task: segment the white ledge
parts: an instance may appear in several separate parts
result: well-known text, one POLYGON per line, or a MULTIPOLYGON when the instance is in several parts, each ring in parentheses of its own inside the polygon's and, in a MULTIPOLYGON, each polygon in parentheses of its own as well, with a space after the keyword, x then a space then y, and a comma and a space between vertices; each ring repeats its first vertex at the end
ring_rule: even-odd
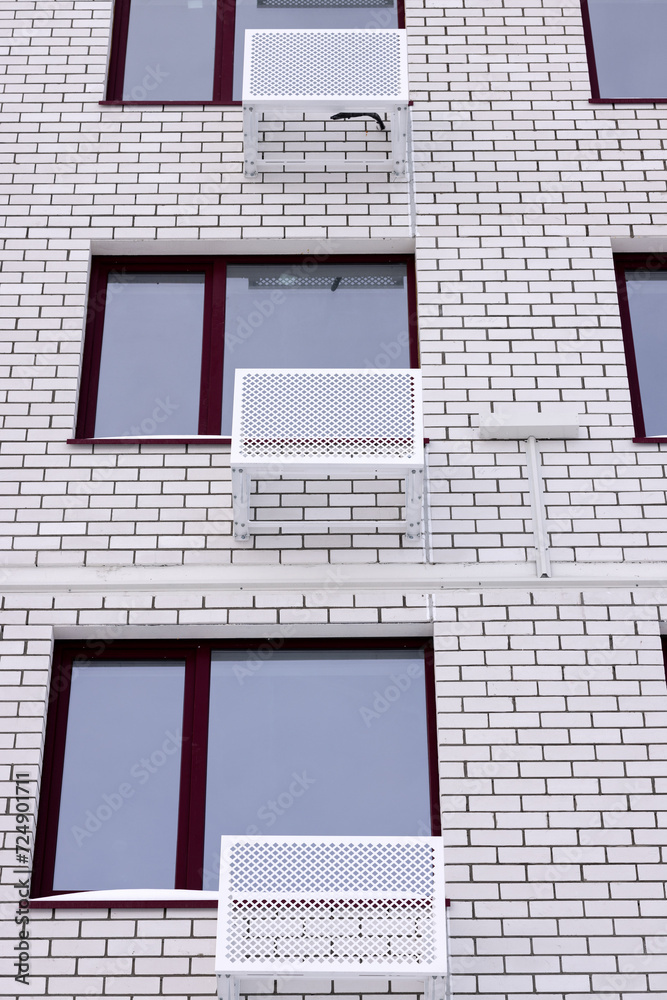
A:
POLYGON ((554 564, 552 578, 537 579, 533 561, 513 564, 465 565, 410 563, 360 565, 346 564, 227 566, 97 567, 64 567, 34 568, 4 566, 0 571, 0 585, 3 591, 13 593, 112 592, 116 593, 186 591, 200 593, 226 591, 324 591, 335 596, 336 591, 371 590, 424 593, 490 587, 495 588, 640 587, 667 588, 667 565, 656 563, 629 567, 627 563, 554 564))
MULTIPOLYGON (((148 255, 152 256, 217 254, 228 255, 275 255, 315 256, 322 259, 329 255, 342 254, 386 254, 390 253, 413 254, 415 249, 415 239, 407 235, 401 236, 364 238, 354 237, 314 238, 309 236, 284 238, 262 237, 239 239, 225 239, 206 233, 200 239, 178 238, 177 236, 156 240, 141 239, 91 240, 91 252, 95 255, 148 255)), ((243 178, 239 172, 239 181, 243 178)))
POLYGON ((183 901, 195 903, 210 900, 218 902, 218 891, 169 889, 114 889, 112 890, 94 890, 66 893, 43 897, 37 897, 34 902, 45 903, 79 902, 83 903, 96 902, 140 902, 144 901, 169 903, 183 901))

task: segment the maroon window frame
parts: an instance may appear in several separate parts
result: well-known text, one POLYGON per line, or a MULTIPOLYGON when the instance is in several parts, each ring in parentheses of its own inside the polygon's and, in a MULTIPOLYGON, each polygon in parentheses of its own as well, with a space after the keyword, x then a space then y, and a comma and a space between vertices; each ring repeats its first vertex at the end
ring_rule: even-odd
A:
POLYGON ((614 256, 614 263, 622 331, 635 432, 634 443, 667 443, 667 438, 646 436, 638 372, 628 299, 625 271, 638 271, 645 270, 650 272, 667 271, 667 255, 656 253, 648 254, 619 254, 614 256))
POLYGON ((582 19, 591 90, 591 97, 588 103, 611 104, 646 104, 667 103, 667 95, 651 98, 604 97, 600 95, 599 83, 595 58, 595 51, 591 20, 588 0, 581 0, 582 19))
MULTIPOLYGON (((106 99, 100 104, 116 104, 138 106, 192 105, 196 106, 216 104, 241 105, 240 101, 233 101, 233 81, 235 26, 235 0, 217 0, 213 93, 212 99, 207 101, 175 101, 123 100, 123 89, 131 0, 115 0, 106 99)), ((397 0, 397 15, 399 28, 405 28, 405 13, 404 0, 397 0)))
MULTIPOLYGON (((223 442, 229 442, 230 437, 221 437, 226 289, 227 266, 256 264, 314 267, 317 263, 336 264, 384 264, 401 263, 406 265, 410 368, 419 368, 419 356, 416 287, 414 257, 403 255, 355 256, 323 255, 319 257, 251 256, 203 257, 101 257, 93 259, 90 281, 78 411, 75 435, 68 443, 89 443, 100 441, 109 444, 152 441, 150 435, 124 438, 95 438, 95 425, 108 275, 140 273, 204 273, 206 277, 204 300, 203 340, 198 433, 202 443, 210 443, 210 436, 216 436, 223 442)), ((154 438, 160 444, 197 443, 198 437, 154 438)))
MULTIPOLYGON (((340 650, 365 648, 375 650, 416 650, 424 653, 430 803, 432 836, 441 836, 435 681, 432 643, 425 638, 324 640, 285 640, 274 638, 255 642, 227 640, 197 643, 184 641, 140 643, 120 640, 90 640, 85 643, 56 643, 50 689, 44 759, 41 781, 31 893, 34 905, 48 907, 55 905, 78 906, 83 904, 70 899, 58 904, 38 900, 40 896, 70 895, 66 890, 53 891, 53 883, 67 727, 71 673, 73 665, 105 660, 185 660, 185 678, 183 731, 176 859, 175 889, 202 890, 203 874, 209 698, 211 655, 214 650, 340 650)), ((119 906, 118 900, 86 904, 94 906, 119 906)), ((166 903, 164 899, 152 905, 179 905, 178 900, 166 903)), ((151 903, 127 901, 124 905, 147 906, 151 903)), ((192 901, 182 901, 180 905, 192 906, 192 901)), ((204 901, 200 905, 218 905, 204 901)))

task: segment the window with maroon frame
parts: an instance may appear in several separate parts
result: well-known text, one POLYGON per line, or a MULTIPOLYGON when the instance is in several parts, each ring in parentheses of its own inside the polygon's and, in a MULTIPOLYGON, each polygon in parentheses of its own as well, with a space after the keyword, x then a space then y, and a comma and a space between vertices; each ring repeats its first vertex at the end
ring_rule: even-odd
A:
POLYGON ((89 648, 62 643, 56 648, 42 779, 32 896, 91 890, 217 888, 221 834, 335 835, 436 835, 440 833, 432 653, 422 640, 299 642, 273 640, 251 646, 243 643, 168 644, 88 643, 89 648))
POLYGON ((241 100, 244 37, 246 29, 308 28, 394 28, 403 26, 403 0, 116 0, 107 99, 114 102, 147 103, 227 103, 241 100))
POLYGON ((664 377, 667 365, 667 257, 661 254, 619 255, 615 257, 616 277, 635 429, 635 440, 667 440, 667 408, 664 391, 664 377))
POLYGON ((418 366, 414 273, 408 258, 347 259, 328 257, 320 263, 313 259, 161 258, 156 261, 99 258, 94 261, 90 287, 82 377, 76 435, 78 439, 142 437, 180 439, 199 435, 230 436, 235 368, 405 368, 418 366))
POLYGON ((667 63, 665 59, 665 37, 667 30, 667 0, 582 0, 582 14, 588 57, 592 96, 594 100, 623 101, 667 101, 667 63))

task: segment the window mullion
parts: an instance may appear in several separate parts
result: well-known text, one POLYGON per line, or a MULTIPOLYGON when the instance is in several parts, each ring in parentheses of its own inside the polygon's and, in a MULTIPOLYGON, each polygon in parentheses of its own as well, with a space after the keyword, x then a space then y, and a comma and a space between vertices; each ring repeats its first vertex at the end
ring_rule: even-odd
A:
POLYGON ((217 0, 215 51, 213 100, 217 102, 229 103, 232 99, 235 22, 235 0, 217 0))
POLYGON ((111 48, 107 88, 107 100, 120 102, 123 98, 123 87, 129 27, 130 0, 117 0, 114 9, 111 48))
POLYGON ((206 776, 210 675, 210 647, 206 644, 197 647, 188 661, 186 677, 186 696, 184 710, 181 777, 181 793, 179 811, 179 831, 176 872, 176 887, 197 890, 202 888, 206 791, 206 776))
POLYGON ((211 269, 207 271, 207 285, 205 297, 205 310, 203 330, 203 340, 199 430, 200 434, 218 435, 221 431, 222 409, 222 376, 224 341, 226 265, 222 260, 215 260, 211 269))

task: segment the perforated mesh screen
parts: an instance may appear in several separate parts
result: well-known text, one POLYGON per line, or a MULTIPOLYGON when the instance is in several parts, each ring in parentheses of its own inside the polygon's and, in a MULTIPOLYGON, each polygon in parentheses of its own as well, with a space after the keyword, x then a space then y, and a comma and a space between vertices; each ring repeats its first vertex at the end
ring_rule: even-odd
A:
POLYGON ((312 966, 326 962, 332 966, 354 962, 382 962, 388 969, 399 968, 406 963, 417 964, 432 962, 435 957, 434 927, 430 918, 430 902, 421 900, 369 901, 309 901, 235 900, 231 903, 228 919, 227 952, 228 960, 297 962, 312 966))
POLYGON ((249 279, 249 288, 270 288, 291 289, 312 288, 316 289, 331 288, 334 283, 341 289, 354 288, 373 289, 402 288, 404 284, 404 277, 391 275, 344 275, 339 278, 333 278, 329 275, 295 275, 287 273, 275 276, 265 276, 249 279))
POLYGON ((257 0, 257 8, 283 8, 287 7, 294 8, 298 7, 303 8, 329 8, 333 7, 346 8, 374 8, 379 7, 390 8, 394 8, 394 0, 257 0))
POLYGON ((350 841, 305 841, 297 844, 267 839, 234 843, 230 852, 230 889, 232 893, 296 893, 359 892, 414 893, 418 895, 432 895, 434 883, 432 849, 428 842, 387 843, 350 841))
POLYGON ((267 370, 236 372, 243 385, 235 392, 234 443, 237 460, 254 459, 265 461, 297 460, 303 458, 328 458, 410 460, 415 450, 415 414, 416 378, 414 372, 404 370, 386 371, 332 370, 267 370))
POLYGON ((400 31, 396 30, 351 29, 323 30, 266 30, 247 32, 246 53, 250 68, 244 84, 243 101, 267 99, 326 98, 369 96, 389 100, 402 98, 404 87, 402 76, 400 31))
POLYGON ((222 838, 230 844, 224 864, 221 891, 219 938, 223 943, 223 953, 217 959, 225 968, 306 971, 375 968, 390 972, 428 971, 442 957, 438 943, 439 923, 436 917, 435 852, 430 839, 331 838, 263 838, 222 838))

